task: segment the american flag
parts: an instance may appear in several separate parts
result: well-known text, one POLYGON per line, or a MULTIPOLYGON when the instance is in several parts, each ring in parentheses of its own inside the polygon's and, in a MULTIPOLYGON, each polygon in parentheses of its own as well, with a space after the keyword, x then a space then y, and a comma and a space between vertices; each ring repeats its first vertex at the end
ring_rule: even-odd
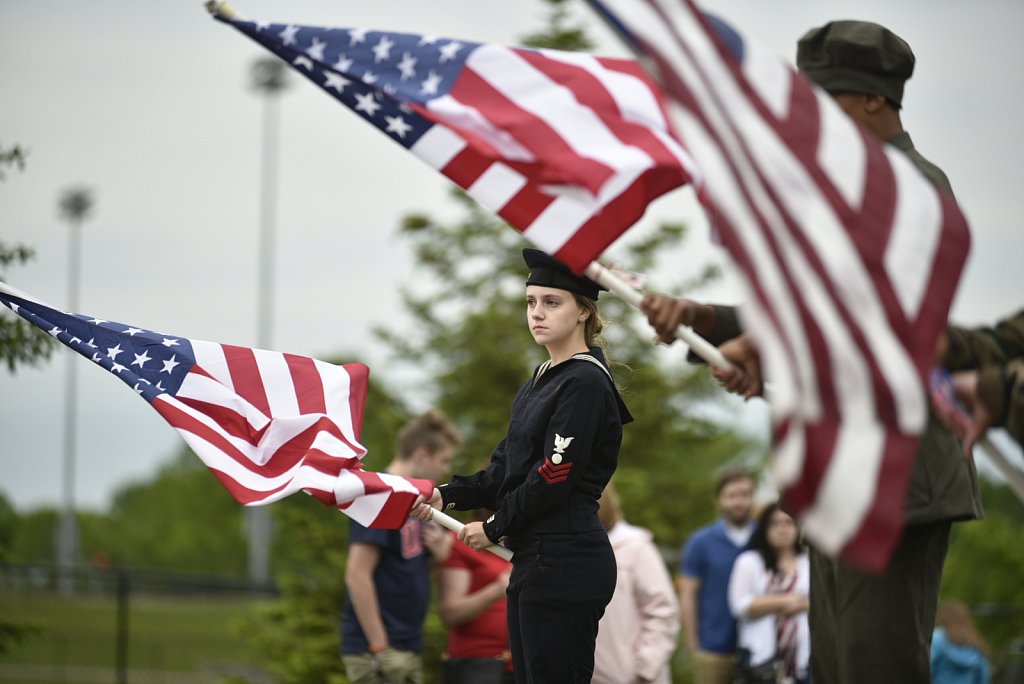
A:
POLYGON ((363 526, 400 529, 418 494, 430 495, 433 483, 363 470, 360 461, 366 450, 359 442, 369 370, 364 364, 333 365, 302 356, 197 340, 54 309, 0 282, 0 302, 65 345, 117 376, 152 406, 172 426, 235 499, 244 505, 264 505, 302 489, 326 505, 339 508, 363 526))
POLYGON ((884 568, 901 532, 903 505, 918 441, 929 411, 928 377, 938 336, 943 329, 969 246, 967 224, 953 199, 938 192, 899 150, 883 144, 852 122, 828 96, 774 56, 767 56, 722 23, 704 16, 689 0, 589 0, 639 53, 648 56, 670 98, 670 118, 706 177, 706 192, 719 236, 738 268, 746 288, 745 324, 758 345, 771 391, 770 402, 774 428, 773 471, 788 503, 817 547, 872 571, 884 568))
POLYGON ((647 205, 660 195, 695 178, 696 170, 687 154, 670 133, 658 92, 642 68, 632 61, 556 51, 522 49, 417 35, 229 20, 218 16, 268 49, 350 109, 457 184, 482 205, 496 212, 530 241, 579 272, 643 215, 647 205))

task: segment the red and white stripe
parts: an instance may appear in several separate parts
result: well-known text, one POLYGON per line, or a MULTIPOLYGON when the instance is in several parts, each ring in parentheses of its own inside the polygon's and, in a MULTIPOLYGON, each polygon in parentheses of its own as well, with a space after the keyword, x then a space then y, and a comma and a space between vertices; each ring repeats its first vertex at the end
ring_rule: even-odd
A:
POLYGON ((745 42, 742 66, 716 41, 700 13, 689 0, 612 0, 602 3, 624 23, 656 65, 671 99, 669 109, 673 125, 702 170, 721 240, 740 270, 746 286, 745 324, 759 346, 766 375, 772 386, 771 407, 775 426, 774 473, 788 503, 817 547, 869 569, 883 569, 900 533, 903 504, 917 442, 927 418, 927 375, 938 336, 943 328, 970 242, 965 220, 951 197, 940 195, 904 155, 858 128, 827 95, 777 60, 745 42))
POLYGON ((367 450, 358 442, 369 369, 360 363, 338 366, 294 355, 191 340, 196 360, 176 395, 164 394, 152 401, 155 408, 168 421, 240 504, 265 505, 302 490, 328 505, 337 507, 361 524, 372 527, 401 527, 416 496, 431 489, 431 483, 364 471, 360 460, 367 450))
POLYGON ((484 44, 471 54, 451 93, 414 108, 436 125, 409 149, 467 191, 470 196, 498 214, 540 248, 580 272, 641 216, 650 202, 671 189, 699 179, 696 164, 672 136, 656 89, 635 62, 554 51, 537 52, 484 44))

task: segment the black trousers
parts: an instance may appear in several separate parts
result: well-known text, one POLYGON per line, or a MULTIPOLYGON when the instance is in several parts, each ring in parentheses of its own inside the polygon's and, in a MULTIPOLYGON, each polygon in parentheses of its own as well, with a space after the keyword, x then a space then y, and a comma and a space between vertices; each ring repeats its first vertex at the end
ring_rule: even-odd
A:
POLYGON ((442 684, 514 684, 513 674, 506 671, 506 662, 496 658, 454 658, 444 662, 442 666, 442 684))
POLYGON ((515 540, 513 568, 507 593, 509 637, 516 684, 589 684, 593 673, 595 644, 599 621, 614 591, 616 579, 615 559, 605 531, 599 530, 569 534, 542 534, 515 540))
POLYGON ((879 576, 864 573, 812 550, 809 624, 811 640, 811 680, 817 684, 862 684, 866 682, 898 682, 902 684, 926 684, 930 682, 930 645, 935 619, 943 566, 949 542, 950 521, 907 526, 885 573, 879 576))

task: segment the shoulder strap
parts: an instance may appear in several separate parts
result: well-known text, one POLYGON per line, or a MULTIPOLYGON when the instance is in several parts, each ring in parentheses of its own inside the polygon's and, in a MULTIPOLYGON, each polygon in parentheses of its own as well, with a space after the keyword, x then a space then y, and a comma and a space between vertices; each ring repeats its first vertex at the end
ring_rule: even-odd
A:
POLYGON ((572 356, 571 358, 586 361, 592 363, 602 370, 613 384, 614 386, 614 380, 609 370, 598 360, 592 355, 585 353, 580 353, 572 356))

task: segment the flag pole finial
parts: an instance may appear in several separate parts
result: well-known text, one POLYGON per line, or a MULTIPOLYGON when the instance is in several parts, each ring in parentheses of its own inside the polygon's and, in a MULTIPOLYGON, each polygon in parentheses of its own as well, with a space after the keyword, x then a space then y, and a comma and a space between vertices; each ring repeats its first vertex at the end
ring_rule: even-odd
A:
POLYGON ((219 16, 225 19, 238 19, 240 18, 232 6, 227 2, 223 0, 206 0, 204 5, 211 15, 219 16))

